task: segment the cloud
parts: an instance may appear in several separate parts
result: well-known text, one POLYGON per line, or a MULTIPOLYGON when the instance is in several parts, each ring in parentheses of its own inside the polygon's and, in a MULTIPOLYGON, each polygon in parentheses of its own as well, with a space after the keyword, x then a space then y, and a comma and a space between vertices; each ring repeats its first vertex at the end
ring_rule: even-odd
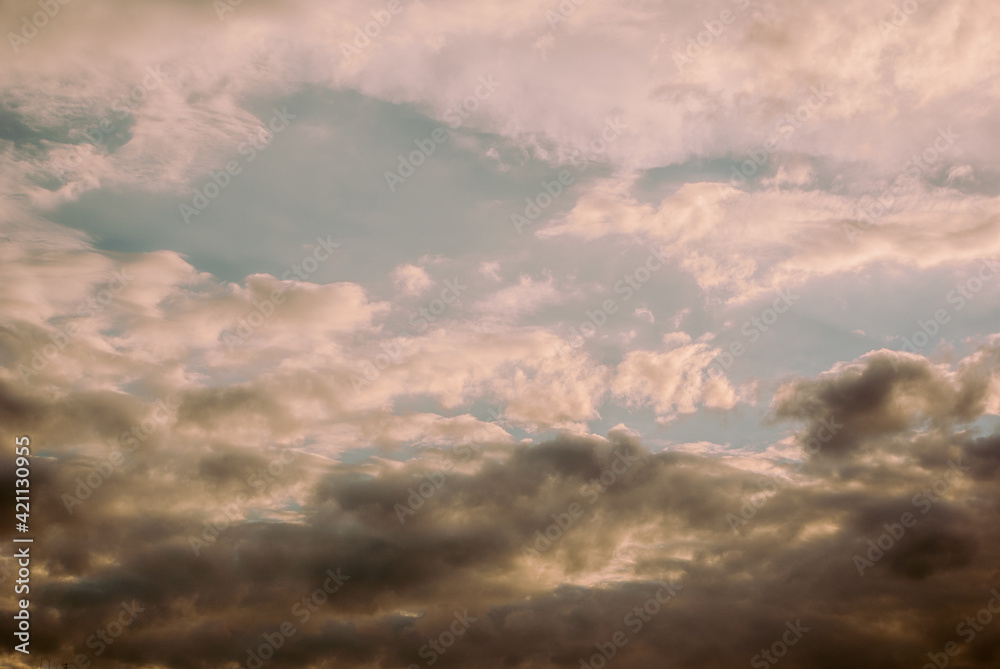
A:
MULTIPOLYGON (((996 152, 1000 8, 987 0, 901 4, 861 2, 586 3, 516 0, 502 4, 337 2, 259 0, 247 3, 14 0, 0 6, 9 47, 0 56, 0 441, 31 438, 32 652, 55 665, 82 655, 111 668, 250 666, 289 621, 267 667, 662 667, 759 666, 790 627, 805 633, 781 658, 782 667, 910 667, 959 641, 961 667, 996 666, 998 636, 992 627, 962 639, 962 622, 992 600, 998 561, 1000 355, 991 300, 947 301, 952 330, 925 328, 927 286, 983 287, 1000 251, 996 152), (748 302, 801 288, 817 294, 726 376, 709 371, 717 335, 748 302), (621 272, 629 250, 640 244, 672 259, 616 326, 590 314, 621 272), (247 206, 183 225, 175 209, 239 160, 245 168, 265 149, 272 168, 234 188, 247 206), (303 277, 281 250, 304 221, 355 245, 349 263, 303 277), (450 130, 414 181, 388 201, 357 185, 369 177, 382 190, 381 170, 437 125, 450 130), (898 341, 916 319, 934 352, 867 350, 865 343, 898 341), (431 292, 433 268, 450 268, 462 299, 439 313, 431 292), (545 211, 529 235, 516 236, 505 223, 527 198, 545 211), (294 149, 248 147, 278 137, 268 119, 287 105, 294 149), (601 333, 580 346, 569 335, 583 310, 601 333), (96 653, 125 605, 138 615, 96 653), (555 196, 549 187, 565 169, 573 181, 555 196), (162 231, 165 210, 179 229, 162 231), (226 249, 206 263, 204 248, 226 249)), ((13 561, 0 560, 0 632, 13 638, 13 561)), ((3 469, 0 488, 15 489, 13 471, 3 469)))
POLYGON ((708 375, 707 369, 720 350, 702 342, 691 342, 690 336, 680 332, 677 336, 664 338, 664 351, 631 351, 618 366, 613 384, 613 391, 635 405, 652 404, 660 420, 667 421, 679 414, 694 413, 698 404, 727 409, 732 408, 737 402, 735 391, 724 378, 708 375))
MULTIPOLYGON (((355 89, 375 98, 418 105, 439 119, 474 90, 478 78, 489 74, 505 84, 465 122, 559 161, 591 145, 609 117, 620 116, 630 129, 600 156, 624 172, 684 162, 695 155, 741 155, 763 144, 762 128, 773 128, 804 104, 812 86, 823 86, 832 97, 780 147, 847 163, 862 158, 883 177, 892 174, 938 126, 960 117, 970 133, 988 133, 992 127, 988 110, 998 94, 980 65, 998 58, 992 35, 999 17, 996 8, 980 0, 965 0, 947 7, 923 6, 902 27, 884 36, 878 26, 892 15, 892 7, 875 8, 856 0, 848 13, 830 4, 753 6, 733 2, 734 21, 689 65, 679 67, 677 58, 719 13, 699 7, 579 8, 556 28, 546 19, 549 3, 526 0, 506 6, 502 21, 454 5, 406 5, 355 58, 341 53, 371 16, 362 2, 327 7, 305 2, 282 6, 279 22, 274 4, 239 7, 221 21, 215 12, 181 3, 138 8, 103 0, 91 14, 69 5, 19 53, 4 52, 8 72, 0 83, 24 126, 46 135, 45 152, 32 158, 32 168, 46 173, 78 152, 81 159, 57 193, 63 199, 101 185, 132 183, 153 190, 181 190, 191 179, 218 168, 263 122, 240 105, 246 97, 288 94, 293 83, 355 89), (121 148, 84 147, 59 135, 69 117, 79 129, 119 115, 110 106, 142 82, 147 66, 163 66, 166 81, 127 112, 127 141, 121 148), (106 64, 100 69, 65 57, 83 48, 106 64), (493 55, 503 47, 513 55, 500 64, 493 55), (667 17, 673 29, 665 32, 659 27, 667 17), (583 70, 592 86, 578 83, 583 70)), ((5 25, 16 26, 38 7, 28 0, 5 5, 5 25)), ((972 140, 964 150, 972 167, 988 162, 989 152, 972 140)), ((6 165, 23 164, 24 156, 6 150, 6 165)), ((34 186, 29 193, 41 203, 47 192, 34 186)), ((847 178, 863 184, 866 175, 853 174, 847 178)))
POLYGON ((508 322, 539 311, 542 307, 558 303, 561 298, 555 287, 551 275, 541 281, 533 279, 526 275, 521 275, 518 283, 501 289, 473 305, 472 309, 487 318, 498 318, 508 322))
POLYGON ((398 290, 407 295, 416 295, 421 293, 433 284, 433 280, 431 278, 423 268, 410 264, 404 264, 396 268, 393 273, 393 281, 398 290))
POLYGON ((822 444, 819 457, 851 456, 872 443, 885 443, 885 436, 920 427, 929 431, 951 430, 955 424, 970 422, 985 412, 993 366, 985 372, 974 359, 965 361, 955 370, 929 364, 923 357, 883 350, 868 354, 854 363, 838 365, 824 377, 792 382, 778 389, 772 409, 776 419, 797 419, 807 421, 807 429, 803 436, 803 444, 813 440, 822 444))
MULTIPOLYGON (((877 458, 854 457, 850 470, 832 465, 794 470, 788 462, 772 461, 784 482, 712 452, 648 451, 633 432, 616 428, 605 437, 565 436, 541 443, 475 451, 430 448, 406 463, 376 458, 354 464, 316 458, 302 441, 262 450, 238 437, 230 445, 191 437, 245 405, 250 396, 185 393, 176 412, 69 515, 59 503, 38 508, 36 540, 49 547, 37 564, 61 579, 47 582, 33 597, 33 618, 46 621, 32 638, 40 655, 72 655, 123 602, 135 600, 145 611, 107 650, 107 660, 126 666, 154 662, 169 666, 211 666, 241 661, 286 619, 298 628, 271 660, 276 667, 323 661, 337 667, 364 661, 378 667, 420 662, 419 649, 446 629, 456 610, 476 619, 441 659, 483 666, 579 666, 601 640, 625 630, 630 642, 618 652, 633 667, 659 666, 667 652, 681 668, 746 661, 779 638, 788 620, 809 628, 800 646, 788 651, 789 666, 809 666, 832 656, 858 667, 926 654, 928 633, 951 639, 964 611, 976 611, 989 601, 989 572, 999 550, 991 532, 995 493, 994 437, 969 438, 968 425, 982 404, 961 400, 965 367, 945 371, 918 359, 900 359, 900 375, 890 378, 889 355, 880 353, 799 383, 777 404, 780 417, 815 420, 831 409, 847 435, 826 443, 817 463, 861 440, 896 459, 892 468, 877 458), (918 519, 860 574, 855 559, 907 511, 918 519), (627 621, 666 582, 677 594, 639 625, 627 621), (348 577, 340 590, 308 608, 294 605, 324 585, 329 569, 348 577), (717 644, 719 587, 725 591, 728 643, 717 644), (872 632, 873 623, 888 614, 909 624, 872 632), (932 402, 952 397, 964 408, 946 421, 957 405, 932 402), (190 641, 180 647, 168 639, 183 632, 190 641), (928 433, 922 420, 929 411, 936 422, 928 433)), ((120 395, 73 393, 57 401, 32 398, 4 383, 0 410, 33 434, 33 443, 59 444, 64 437, 95 444, 91 461, 60 447, 34 461, 34 494, 54 501, 77 488, 102 454, 96 442, 143 416, 147 408, 120 395)), ((815 433, 812 421, 796 437, 804 441, 815 433)))
POLYGON ((796 188, 772 188, 747 192, 715 183, 687 183, 655 206, 637 201, 631 193, 632 180, 603 180, 583 194, 565 218, 535 233, 543 239, 570 236, 592 241, 607 237, 641 238, 662 245, 665 252, 677 257, 680 268, 692 275, 704 292, 740 302, 815 279, 835 276, 886 263, 922 269, 981 262, 1000 253, 994 232, 997 221, 997 198, 969 197, 952 189, 920 186, 903 196, 892 196, 892 211, 872 221, 866 213, 875 198, 796 188))

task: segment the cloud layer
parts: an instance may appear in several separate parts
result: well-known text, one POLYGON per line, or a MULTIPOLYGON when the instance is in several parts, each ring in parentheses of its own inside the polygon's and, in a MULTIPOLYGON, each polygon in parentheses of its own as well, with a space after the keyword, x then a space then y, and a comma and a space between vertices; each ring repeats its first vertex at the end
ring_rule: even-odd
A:
MULTIPOLYGON (((1000 8, 987 0, 811 3, 727 0, 706 4, 522 0, 507 3, 220 0, 160 2, 14 0, 0 7, 8 38, 0 62, 0 441, 31 437, 31 659, 85 668, 450 667, 820 667, 994 667, 998 663, 1000 410, 1000 199, 996 160, 1000 8)), ((16 561, 0 560, 0 633, 14 639, 16 561)), ((24 656, 4 646, 4 660, 27 667, 24 656)), ((14 468, 2 467, 2 485, 14 490, 14 468)))

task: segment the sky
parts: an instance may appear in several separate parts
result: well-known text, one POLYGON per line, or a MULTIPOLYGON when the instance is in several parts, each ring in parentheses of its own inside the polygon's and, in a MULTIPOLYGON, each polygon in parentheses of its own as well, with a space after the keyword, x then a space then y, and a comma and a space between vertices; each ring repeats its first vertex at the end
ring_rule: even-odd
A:
POLYGON ((1 658, 9 667, 479 669, 996 667, 1000 661, 1000 113, 1000 6, 990 0, 708 0, 514 0, 481 4, 450 0, 5 0, 0 10, 0 428, 7 547, 0 561, 1 658), (26 443, 30 484, 29 528, 16 529, 15 492, 26 443), (16 555, 30 542, 30 579, 16 555))

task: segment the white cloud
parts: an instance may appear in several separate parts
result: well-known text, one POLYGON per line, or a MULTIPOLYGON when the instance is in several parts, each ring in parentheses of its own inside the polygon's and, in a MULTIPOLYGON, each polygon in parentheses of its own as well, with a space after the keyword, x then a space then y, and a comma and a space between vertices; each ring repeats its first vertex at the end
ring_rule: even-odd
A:
POLYGON ((412 264, 404 264, 397 267, 393 273, 393 281, 397 289, 404 294, 409 295, 417 295, 421 293, 432 285, 433 281, 426 271, 422 268, 412 264))

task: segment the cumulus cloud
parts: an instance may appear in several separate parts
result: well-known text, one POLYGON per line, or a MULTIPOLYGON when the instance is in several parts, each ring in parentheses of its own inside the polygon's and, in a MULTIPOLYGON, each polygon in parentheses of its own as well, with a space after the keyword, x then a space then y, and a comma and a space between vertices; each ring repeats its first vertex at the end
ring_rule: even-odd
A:
MULTIPOLYGON (((621 630, 630 638, 621 659, 633 666, 659 666, 665 654, 681 668, 744 662, 779 639, 787 621, 799 621, 810 631, 788 656, 789 666, 814 666, 832 655, 851 665, 872 666, 918 657, 951 638, 964 613, 986 607, 998 548, 990 530, 995 498, 995 437, 974 437, 968 424, 979 415, 976 391, 963 390, 966 369, 944 370, 917 358, 902 360, 894 377, 888 354, 879 353, 799 382, 776 405, 777 417, 812 420, 795 436, 804 442, 816 435, 816 417, 830 415, 839 426, 806 468, 770 460, 771 475, 713 452, 648 451, 636 434, 617 427, 605 437, 573 436, 497 450, 491 436, 466 449, 431 449, 405 463, 380 458, 355 464, 322 460, 301 440, 274 444, 271 448, 190 438, 246 401, 184 392, 151 436, 72 511, 57 502, 38 509, 39 541, 48 547, 41 563, 55 576, 34 596, 38 653, 65 656, 82 650, 96 623, 112 619, 121 601, 134 599, 145 611, 107 652, 108 662, 208 667, 240 662, 286 619, 299 630, 271 660, 277 666, 420 663, 421 648, 448 628, 456 610, 476 620, 441 659, 477 666, 576 666, 596 652, 595 644, 621 630), (907 512, 918 520, 874 559, 869 544, 907 512), (343 588, 296 610, 295 604, 323 587, 330 571, 343 577, 343 588), (676 593, 638 625, 635 613, 666 584, 676 593), (719 588, 725 590, 727 643, 717 643, 719 588), (835 458, 863 442, 883 457, 855 455, 849 467, 835 458), (877 624, 886 615, 908 622, 887 631, 877 624), (181 646, 168 640, 181 633, 190 641, 181 646)), ((47 500, 73 494, 105 454, 96 442, 114 437, 151 409, 122 395, 75 393, 57 402, 31 397, 5 382, 0 409, 44 443, 93 444, 89 453, 36 459, 34 487, 47 500)))
POLYGON ((523 274, 516 285, 512 285, 502 289, 472 306, 474 310, 481 313, 485 317, 494 317, 509 321, 515 320, 521 316, 530 314, 545 306, 558 302, 561 298, 550 276, 541 281, 533 279, 529 276, 523 274))
MULTIPOLYGON (((977 616, 997 593, 1000 358, 994 301, 1000 244, 996 152, 1000 8, 988 0, 941 3, 842 2, 584 3, 517 0, 500 4, 320 2, 13 2, 0 6, 9 44, 0 58, 0 440, 31 436, 32 653, 54 665, 128 667, 303 667, 691 667, 771 666, 765 655, 782 643, 781 667, 914 667, 957 642, 956 667, 996 666, 1000 636, 977 616), (712 370, 720 335, 751 302, 809 290, 818 298, 778 323, 724 375, 712 370), (302 276, 277 247, 309 225, 353 244, 350 262, 302 276), (212 182, 221 189, 235 157, 250 176, 185 226, 176 208, 212 182), (638 246, 669 258, 646 287, 611 291, 638 246), (381 161, 393 168, 400 145, 426 155, 404 190, 385 192, 381 161), (292 114, 296 148, 283 154, 272 114, 292 114), (526 236, 505 223, 526 206, 540 209, 526 236), (941 289, 947 320, 928 310, 924 291, 941 289), (135 619, 107 641, 124 606, 135 619), (446 266, 440 300, 430 288, 446 266), (269 172, 253 159, 276 155, 269 172)), ((14 639, 13 560, 0 561, 0 633, 14 639)), ((14 471, 3 467, 0 485, 14 490, 14 471)), ((4 660, 27 666, 6 646, 4 660)))
POLYGON ((419 294, 434 283, 427 272, 423 268, 410 264, 405 264, 397 267, 393 274, 393 281, 399 291, 408 295, 414 295, 419 294))
POLYGON ((665 337, 665 351, 631 351, 617 368, 613 386, 614 392, 624 397, 633 404, 652 404, 661 420, 668 420, 679 413, 694 413, 698 404, 727 409, 736 405, 736 393, 724 378, 707 374, 708 367, 721 350, 711 347, 705 342, 691 342, 690 336, 679 332, 676 337, 665 337))

